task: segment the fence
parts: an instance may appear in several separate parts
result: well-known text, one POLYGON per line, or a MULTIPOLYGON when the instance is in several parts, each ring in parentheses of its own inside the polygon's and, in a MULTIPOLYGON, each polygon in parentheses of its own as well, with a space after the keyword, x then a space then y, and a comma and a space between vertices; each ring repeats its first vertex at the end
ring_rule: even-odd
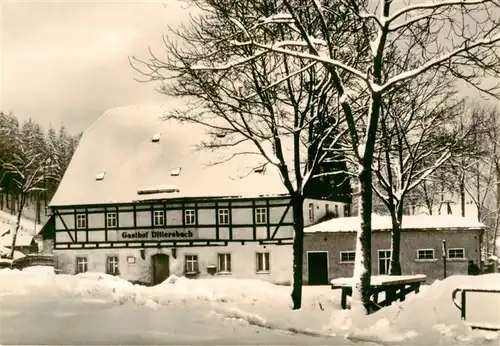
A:
MULTIPOLYGON (((495 294, 500 294, 500 289, 478 289, 470 288, 466 289, 458 288, 453 291, 452 295, 452 299, 455 306, 460 310, 461 314, 461 319, 466 321, 467 317, 467 293, 473 292, 480 293, 495 294), (457 303, 456 296, 460 291, 460 304, 457 303)), ((474 329, 479 329, 496 331, 500 330, 500 321, 494 321, 494 323, 476 321, 478 322, 473 322, 467 324, 474 329)), ((484 306, 489 306, 488 304, 484 304, 484 306)), ((492 309, 494 305, 493 304, 492 309)))

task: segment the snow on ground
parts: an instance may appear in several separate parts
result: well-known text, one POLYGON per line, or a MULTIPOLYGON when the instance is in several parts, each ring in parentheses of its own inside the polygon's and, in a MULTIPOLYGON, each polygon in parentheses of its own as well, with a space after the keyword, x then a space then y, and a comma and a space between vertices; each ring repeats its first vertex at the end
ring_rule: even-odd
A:
MULTIPOLYGON (((500 273, 477 276, 454 276, 422 288, 420 294, 408 296, 405 302, 396 303, 369 316, 351 316, 349 311, 340 309, 340 290, 331 290, 329 286, 304 286, 302 310, 291 311, 290 287, 277 285, 257 280, 223 278, 193 279, 172 276, 160 285, 149 287, 134 285, 119 278, 99 273, 88 273, 76 275, 55 275, 52 268, 34 267, 21 271, 6 269, 0 270, 0 297, 30 294, 56 294, 62 297, 111 302, 121 305, 131 303, 159 311, 167 307, 198 310, 205 309, 211 316, 232 320, 239 320, 254 326, 306 335, 336 335, 360 341, 402 345, 456 344, 498 344, 499 333, 473 330, 460 320, 460 311, 452 304, 451 295, 456 287, 495 288, 500 289, 500 273)), ((476 307, 493 310, 499 300, 497 294, 489 297, 476 297, 476 307)))

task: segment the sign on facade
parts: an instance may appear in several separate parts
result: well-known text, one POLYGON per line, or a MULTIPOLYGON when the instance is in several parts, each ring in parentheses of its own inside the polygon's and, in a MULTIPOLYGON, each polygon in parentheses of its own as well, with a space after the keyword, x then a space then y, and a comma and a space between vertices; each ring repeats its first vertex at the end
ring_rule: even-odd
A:
POLYGON ((144 240, 148 241, 163 240, 184 240, 197 239, 198 237, 197 230, 145 230, 143 231, 125 231, 119 232, 118 237, 118 241, 127 241, 144 240))

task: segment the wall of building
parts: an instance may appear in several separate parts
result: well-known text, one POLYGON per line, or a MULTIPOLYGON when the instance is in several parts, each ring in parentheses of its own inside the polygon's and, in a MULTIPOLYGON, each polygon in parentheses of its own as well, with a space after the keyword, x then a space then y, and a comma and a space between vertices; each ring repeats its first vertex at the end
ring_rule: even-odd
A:
MULTIPOLYGON (((57 268, 64 274, 76 274, 76 257, 86 257, 88 262, 88 271, 97 272, 106 272, 106 257, 111 256, 118 256, 120 277, 127 280, 148 283, 152 283, 152 256, 156 254, 164 254, 169 255, 170 275, 184 276, 185 260, 185 255, 198 255, 199 273, 198 277, 210 277, 206 266, 217 265, 217 254, 222 253, 231 253, 231 274, 214 274, 217 276, 260 279, 278 284, 290 284, 292 279, 292 245, 261 245, 256 242, 247 242, 243 243, 230 243, 226 246, 210 247, 194 247, 176 248, 175 259, 171 248, 145 249, 144 259, 141 258, 140 249, 136 248, 104 249, 80 249, 54 250, 53 252, 56 257, 57 268), (257 273, 256 268, 256 252, 269 252, 270 269, 269 273, 257 273)), ((46 249, 50 249, 51 245, 47 244, 46 249)))
POLYGON ((157 202, 152 204, 80 207, 55 209, 55 244, 66 244, 143 241, 208 240, 236 240, 293 239, 293 218, 288 198, 271 199, 201 201, 193 202, 187 201, 183 203, 175 202, 157 202), (170 236, 153 236, 152 232, 142 239, 133 239, 133 234, 124 234, 137 231, 141 232, 154 231, 174 231, 190 232, 188 237, 170 236), (184 214, 185 209, 191 209, 195 211, 195 224, 186 225, 184 214), (218 211, 222 209, 229 209, 229 224, 223 224, 219 222, 218 211), (106 213, 117 214, 117 224, 114 228, 106 224, 106 213), (256 220, 256 213, 258 207, 266 211, 266 221, 259 224, 256 220), (154 214, 159 211, 164 214, 165 225, 154 225, 154 214), (77 219, 82 215, 87 221, 85 227, 81 228, 77 227, 77 219))
POLYGON ((344 217, 349 216, 349 205, 347 204, 333 201, 325 200, 309 199, 305 199, 304 204, 304 221, 306 226, 316 223, 328 213, 336 215, 336 217, 344 217), (312 207, 313 212, 311 214, 310 209, 312 207))
MULTIPOLYGON (((467 274, 467 262, 470 258, 479 264, 480 258, 480 240, 481 232, 476 230, 452 231, 404 231, 401 236, 401 260, 403 275, 423 274, 427 276, 427 283, 443 277, 442 241, 446 240, 447 248, 465 248, 465 259, 447 259, 447 275, 467 274), (417 249, 434 249, 434 260, 417 260, 417 249)), ((308 283, 308 274, 307 251, 328 251, 328 270, 329 280, 340 277, 349 277, 353 275, 354 262, 348 263, 341 262, 340 251, 355 251, 356 234, 352 232, 325 233, 306 233, 304 244, 304 272, 303 276, 304 282, 308 283)), ((379 275, 378 256, 378 250, 391 250, 390 231, 381 231, 372 233, 372 275, 379 275)))

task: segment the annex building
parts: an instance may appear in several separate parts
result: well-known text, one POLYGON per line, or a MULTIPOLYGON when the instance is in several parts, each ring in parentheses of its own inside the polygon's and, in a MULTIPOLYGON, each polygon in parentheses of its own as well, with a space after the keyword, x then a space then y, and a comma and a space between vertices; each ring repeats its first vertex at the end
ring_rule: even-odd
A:
MULTIPOLYGON (((58 270, 69 274, 90 271, 112 274, 134 282, 157 284, 172 274, 180 276, 197 277, 213 275, 229 275, 242 278, 257 278, 277 283, 292 282, 292 245, 294 235, 290 199, 277 170, 269 166, 265 169, 254 169, 261 166, 264 159, 259 155, 234 155, 235 152, 256 151, 249 143, 213 150, 202 150, 197 147, 207 135, 199 125, 162 120, 165 110, 163 105, 146 105, 111 109, 86 130, 58 189, 50 203, 52 231, 45 233, 44 248, 55 253, 58 270)), ((346 203, 316 196, 305 201, 305 222, 309 225, 330 212, 338 216, 347 215, 349 209, 346 203)))
MULTIPOLYGON (((432 282, 437 279, 443 279, 445 271, 444 254, 446 257, 446 275, 467 275, 468 261, 472 260, 479 265, 481 257, 482 238, 485 226, 474 218, 466 218, 455 215, 423 215, 407 215, 403 217, 400 248, 400 261, 403 275, 424 274, 427 278, 427 282, 432 282)), ((352 277, 354 266, 357 230, 360 222, 358 217, 344 217, 328 220, 305 228, 304 247, 304 266, 303 277, 304 283, 313 284, 328 284, 332 279, 342 277, 352 277)), ((372 247, 371 251, 372 275, 389 275, 391 254, 391 232, 392 226, 390 216, 384 216, 372 214, 372 247)))

